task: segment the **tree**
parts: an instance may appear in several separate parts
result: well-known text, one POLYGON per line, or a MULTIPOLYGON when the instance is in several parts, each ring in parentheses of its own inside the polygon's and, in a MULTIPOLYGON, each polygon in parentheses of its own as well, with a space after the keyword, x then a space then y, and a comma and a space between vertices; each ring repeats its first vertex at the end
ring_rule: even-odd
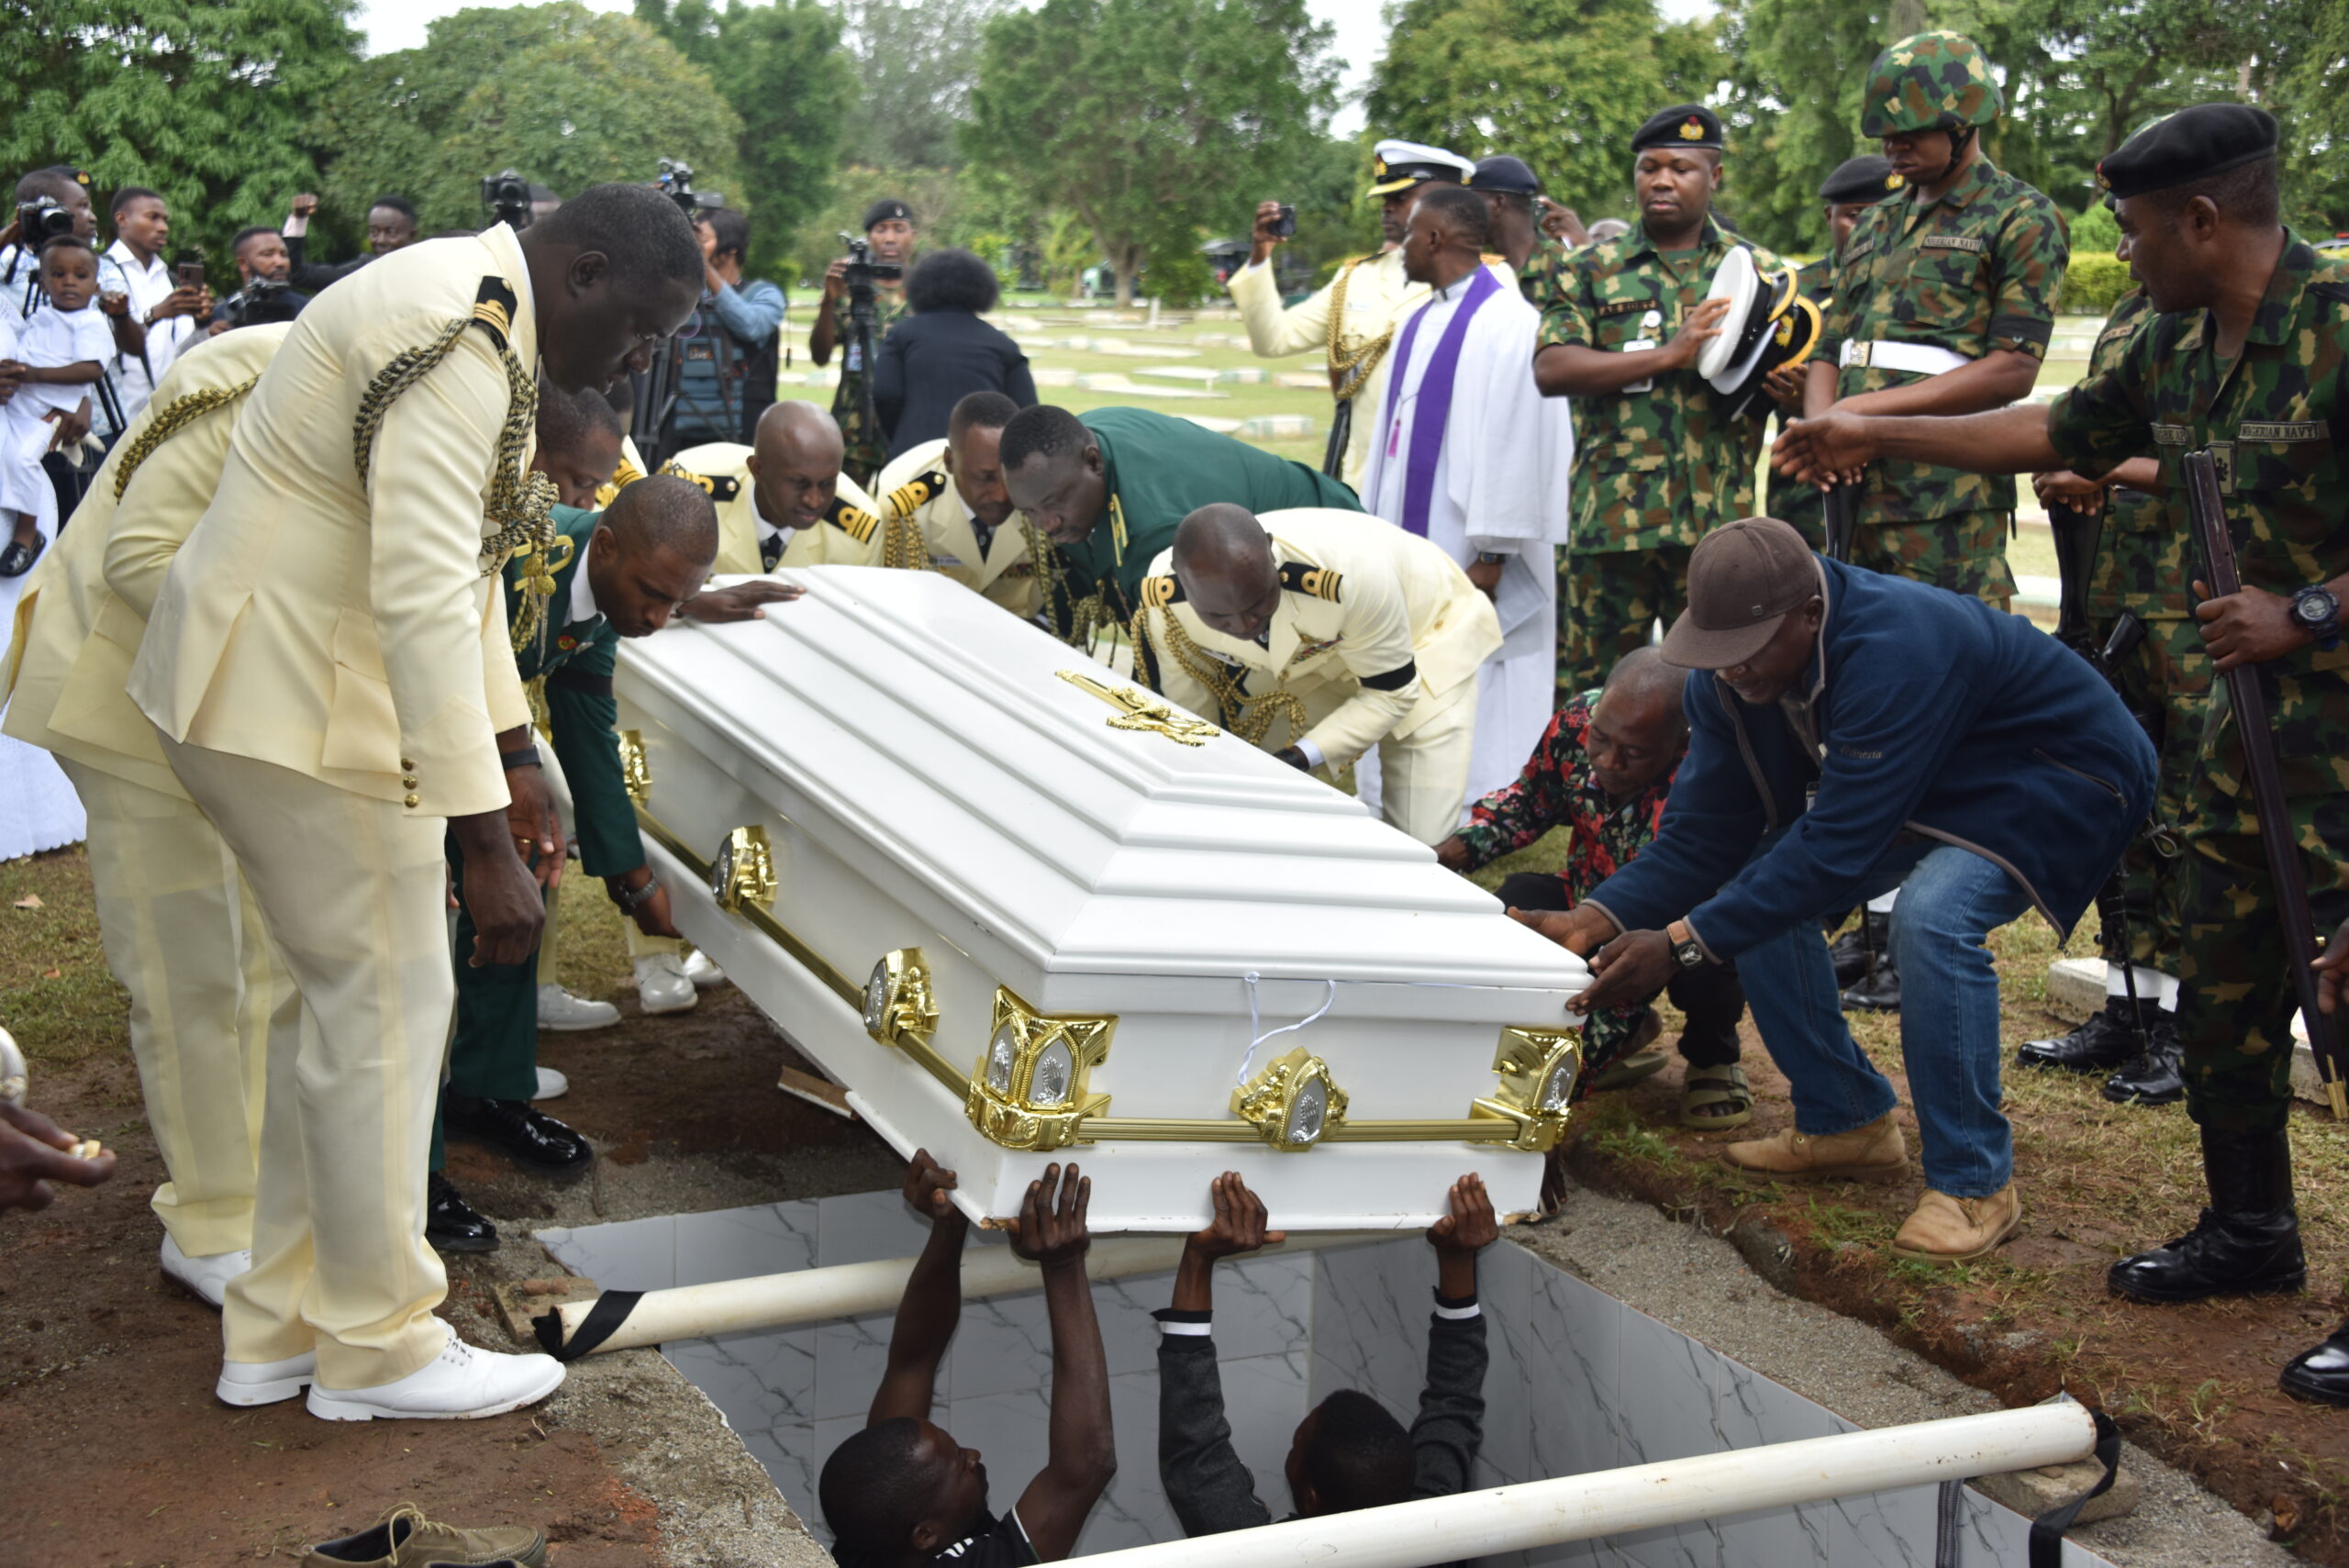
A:
POLYGON ((1304 0, 1047 0, 1039 9, 998 16, 986 28, 963 150, 1042 208, 1065 206, 1093 231, 1113 272, 1119 304, 1131 303, 1133 279, 1152 253, 1198 241, 1202 226, 1229 219, 1229 192, 1275 179, 1308 148, 1333 106, 1335 71, 1327 57, 1330 28, 1312 21, 1304 0))
POLYGON ((173 250, 200 246, 214 259, 216 281, 226 281, 226 242, 240 227, 280 219, 289 196, 318 181, 307 124, 356 64, 358 39, 349 24, 350 0, 0 0, 0 55, 9 65, 0 76, 0 167, 10 183, 24 170, 60 161, 89 171, 102 207, 106 194, 126 184, 147 185, 165 195, 175 217, 173 250))
POLYGON ((1375 67, 1366 104, 1369 121, 1388 134, 1443 146, 1468 157, 1511 152, 1531 163, 1552 196, 1590 219, 1606 215, 1631 216, 1630 134, 1654 111, 1675 102, 1706 97, 1720 73, 1706 23, 1664 25, 1653 0, 1405 0, 1393 9, 1387 52, 1375 67))
POLYGON ((968 116, 969 93, 976 76, 979 41, 988 22, 1008 9, 1008 0, 841 0, 844 40, 859 89, 845 118, 841 153, 849 163, 882 168, 952 167, 958 160, 957 137, 968 116))
POLYGON ((636 15, 705 70, 741 125, 735 161, 742 173, 742 208, 755 217, 749 264, 755 273, 786 270, 796 234, 830 195, 841 132, 854 90, 850 62, 841 49, 840 21, 818 0, 779 0, 755 5, 730 0, 722 12, 708 0, 635 0, 636 15))
POLYGON ((625 16, 592 13, 569 0, 547 6, 466 10, 430 24, 426 46, 367 61, 354 92, 345 93, 321 119, 323 137, 335 152, 326 193, 339 213, 362 213, 373 196, 389 190, 416 201, 423 230, 479 228, 486 217, 480 195, 481 178, 508 167, 564 195, 604 181, 650 181, 663 156, 685 161, 696 170, 697 184, 731 191, 740 123, 718 97, 710 78, 640 23, 625 16))

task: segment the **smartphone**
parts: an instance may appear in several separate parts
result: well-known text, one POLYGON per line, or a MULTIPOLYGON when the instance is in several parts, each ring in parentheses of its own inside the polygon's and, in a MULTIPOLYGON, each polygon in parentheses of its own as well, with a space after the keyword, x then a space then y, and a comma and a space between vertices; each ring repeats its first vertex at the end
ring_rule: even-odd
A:
POLYGON ((204 261, 199 254, 183 254, 175 268, 175 283, 177 287, 184 289, 201 288, 205 282, 204 261))
POLYGON ((1273 237, 1282 239, 1293 238, 1297 230, 1296 209, 1292 204, 1284 203, 1279 205, 1276 217, 1269 231, 1273 237))

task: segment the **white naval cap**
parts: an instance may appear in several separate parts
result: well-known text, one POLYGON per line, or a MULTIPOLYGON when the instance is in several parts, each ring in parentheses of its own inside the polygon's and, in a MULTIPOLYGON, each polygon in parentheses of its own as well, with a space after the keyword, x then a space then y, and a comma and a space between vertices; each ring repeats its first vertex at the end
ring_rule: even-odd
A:
POLYGON ((1447 150, 1405 140, 1389 139, 1375 143, 1370 195, 1382 196, 1404 191, 1429 180, 1464 184, 1475 170, 1471 161, 1447 150))

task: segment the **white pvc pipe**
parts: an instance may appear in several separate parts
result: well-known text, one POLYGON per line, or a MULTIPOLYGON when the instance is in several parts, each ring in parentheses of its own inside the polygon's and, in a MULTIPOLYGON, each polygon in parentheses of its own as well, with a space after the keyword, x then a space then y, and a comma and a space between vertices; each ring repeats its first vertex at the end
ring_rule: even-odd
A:
POLYGON ((2093 1453, 2096 1437, 2092 1416, 2082 1405, 2061 1403, 1943 1419, 1471 1492, 1088 1556, 1087 1568, 1292 1568, 1341 1562, 1348 1568, 1413 1568, 1784 1507, 2078 1461, 2093 1453))
MULTIPOLYGON (((644 1292, 623 1322, 588 1354, 725 1333, 777 1329, 857 1315, 895 1310, 917 1260, 907 1257, 858 1264, 842 1265, 644 1292)), ((1087 1277, 1097 1280, 1173 1269, 1179 1260, 1185 1238, 1175 1236, 1097 1239, 1086 1252, 1087 1277)), ((1041 1271, 1003 1246, 966 1250, 962 1268, 962 1293, 965 1299, 1041 1288, 1041 1271)), ((1296 1235, 1266 1252, 1308 1251, 1326 1246, 1391 1240, 1386 1233, 1296 1235)), ((595 1306, 595 1301, 566 1303, 556 1308, 565 1345, 595 1306)))

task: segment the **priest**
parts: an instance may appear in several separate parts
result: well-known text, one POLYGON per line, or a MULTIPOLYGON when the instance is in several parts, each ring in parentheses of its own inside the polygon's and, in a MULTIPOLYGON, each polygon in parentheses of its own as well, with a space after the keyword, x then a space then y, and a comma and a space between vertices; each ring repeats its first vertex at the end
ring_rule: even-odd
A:
MULTIPOLYGON (((1441 548, 1495 604, 1504 641, 1483 665, 1468 794, 1476 798, 1512 780, 1550 721, 1554 677, 1555 548, 1565 541, 1573 434, 1564 401, 1542 399, 1531 373, 1540 315, 1480 258, 1487 235, 1486 204, 1472 190, 1436 186, 1422 195, 1407 228, 1402 255, 1408 276, 1431 285, 1432 297, 1402 326, 1364 494, 1372 512, 1441 548)), ((1356 776, 1365 797, 1376 794, 1375 772, 1366 766, 1356 776)))

